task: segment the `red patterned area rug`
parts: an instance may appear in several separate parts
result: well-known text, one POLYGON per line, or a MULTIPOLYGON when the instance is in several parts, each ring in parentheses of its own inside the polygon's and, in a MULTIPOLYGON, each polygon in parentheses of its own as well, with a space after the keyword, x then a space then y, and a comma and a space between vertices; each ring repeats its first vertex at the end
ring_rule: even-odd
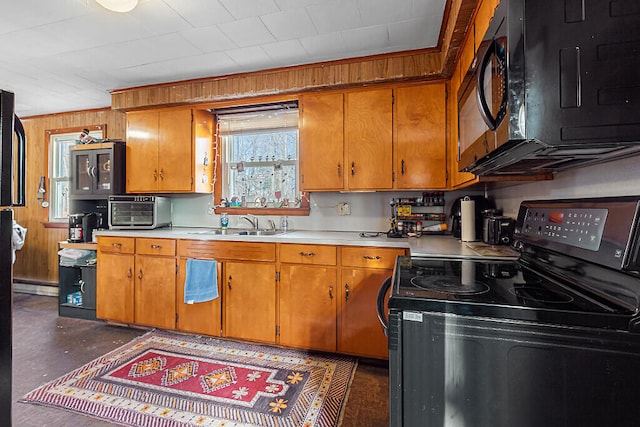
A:
POLYGON ((327 355, 176 334, 160 331, 152 331, 68 374, 29 392, 20 402, 33 403, 69 410, 127 426, 143 426, 166 427, 191 426, 329 427, 339 425, 356 365, 354 358, 327 355))

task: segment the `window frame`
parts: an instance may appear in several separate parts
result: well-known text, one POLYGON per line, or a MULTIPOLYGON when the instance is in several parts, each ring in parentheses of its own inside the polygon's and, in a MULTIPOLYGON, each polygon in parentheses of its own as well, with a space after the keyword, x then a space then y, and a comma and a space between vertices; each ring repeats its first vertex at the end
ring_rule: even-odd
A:
MULTIPOLYGON (((300 207, 250 207, 244 206, 240 207, 220 206, 222 200, 223 190, 223 175, 227 173, 223 162, 224 148, 216 130, 214 137, 214 187, 214 211, 216 214, 225 213, 236 215, 243 215, 250 214, 258 216, 260 215, 283 216, 308 216, 310 213, 310 207, 308 195, 300 190, 301 198, 300 207)), ((296 173, 296 183, 298 188, 300 188, 300 165, 299 153, 301 142, 298 134, 298 155, 296 173)), ((214 116, 216 129, 218 129, 216 106, 211 109, 214 116)), ((267 103, 277 103, 283 100, 271 100, 267 103)), ((240 105, 232 105, 232 107, 243 107, 240 105)), ((298 119, 298 132, 300 122, 298 119)), ((248 109, 252 105, 246 105, 248 109)))
MULTIPOLYGON (((96 137, 95 133, 99 131, 102 132, 100 138, 107 138, 106 124, 88 125, 75 127, 52 129, 44 130, 44 142, 46 155, 44 165, 44 172, 42 176, 46 176, 46 185, 43 203, 46 202, 46 206, 43 206, 44 224, 45 228, 68 228, 68 215, 66 219, 51 219, 51 213, 53 208, 52 203, 52 199, 54 190, 53 186, 58 182, 65 182, 64 178, 53 178, 53 165, 54 167, 52 142, 56 135, 77 134, 79 141, 79 136, 83 129, 87 129, 91 132, 92 136, 96 137)), ((71 163, 69 163, 69 175, 66 180, 70 183, 71 177, 71 163)), ((68 155, 70 161, 70 150, 66 150, 68 155)), ((70 200, 68 193, 66 196, 68 201, 70 200)))

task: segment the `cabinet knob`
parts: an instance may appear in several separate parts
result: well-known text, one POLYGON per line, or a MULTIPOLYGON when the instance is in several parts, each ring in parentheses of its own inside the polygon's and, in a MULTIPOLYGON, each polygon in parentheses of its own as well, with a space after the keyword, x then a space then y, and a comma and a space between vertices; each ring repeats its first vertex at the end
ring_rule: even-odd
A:
POLYGON ((352 162, 351 165, 351 175, 354 176, 355 174, 355 162, 352 162))
POLYGON ((329 295, 330 299, 333 299, 333 284, 330 284, 329 289, 329 295))
POLYGON ((232 279, 232 277, 233 276, 229 275, 227 283, 229 291, 230 290, 232 289, 231 283, 232 279))

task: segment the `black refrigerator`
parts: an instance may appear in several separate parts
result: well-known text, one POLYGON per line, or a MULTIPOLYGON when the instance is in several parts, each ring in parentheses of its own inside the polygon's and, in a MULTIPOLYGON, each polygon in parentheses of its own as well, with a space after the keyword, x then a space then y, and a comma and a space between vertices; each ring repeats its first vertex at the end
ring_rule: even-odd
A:
POLYGON ((20 121, 14 114, 14 96, 12 92, 0 90, 0 379, 0 426, 11 426, 12 390, 12 305, 13 253, 12 246, 13 224, 13 206, 25 206, 26 155, 26 139, 24 129, 20 121))

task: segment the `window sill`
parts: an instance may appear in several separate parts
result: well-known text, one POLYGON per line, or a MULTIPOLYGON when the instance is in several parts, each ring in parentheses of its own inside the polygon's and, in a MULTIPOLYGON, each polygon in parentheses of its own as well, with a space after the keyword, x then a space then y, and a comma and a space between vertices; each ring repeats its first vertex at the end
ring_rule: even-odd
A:
POLYGON ((227 207, 223 208, 219 207, 214 210, 216 214, 226 213, 232 215, 244 215, 248 214, 265 216, 269 215, 276 216, 309 216, 310 212, 310 208, 306 207, 300 208, 260 208, 238 207, 227 207))
POLYGON ((43 222, 44 228, 61 229, 70 227, 68 226, 70 225, 66 222, 43 222))

